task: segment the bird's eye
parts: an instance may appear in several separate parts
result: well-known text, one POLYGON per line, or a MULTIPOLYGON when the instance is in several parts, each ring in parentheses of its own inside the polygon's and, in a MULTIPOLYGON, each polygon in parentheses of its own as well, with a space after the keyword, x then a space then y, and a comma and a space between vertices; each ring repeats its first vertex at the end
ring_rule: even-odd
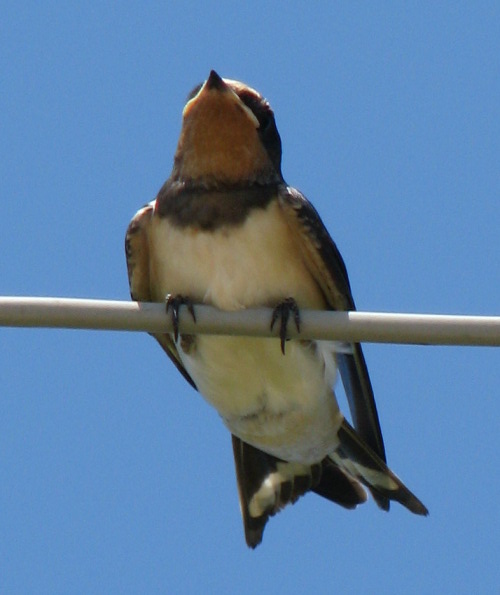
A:
POLYGON ((268 130, 272 122, 272 116, 269 114, 265 113, 260 116, 259 119, 260 128, 261 132, 264 132, 268 130))

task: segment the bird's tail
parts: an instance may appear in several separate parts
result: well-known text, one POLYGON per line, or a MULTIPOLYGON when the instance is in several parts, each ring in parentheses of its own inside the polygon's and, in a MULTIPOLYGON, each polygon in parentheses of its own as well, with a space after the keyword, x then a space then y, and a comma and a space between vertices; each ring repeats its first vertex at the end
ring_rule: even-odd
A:
POLYGON ((388 500, 394 500, 399 502, 413 513, 421 515, 428 515, 428 510, 424 505, 401 481, 359 436, 351 425, 344 420, 338 433, 340 444, 336 451, 328 457, 350 475, 357 479, 370 490, 375 500, 381 508, 388 509, 388 500))

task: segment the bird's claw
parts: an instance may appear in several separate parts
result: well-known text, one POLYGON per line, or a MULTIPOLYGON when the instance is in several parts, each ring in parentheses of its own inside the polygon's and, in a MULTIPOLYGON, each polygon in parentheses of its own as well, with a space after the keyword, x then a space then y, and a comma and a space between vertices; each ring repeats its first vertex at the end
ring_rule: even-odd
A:
POLYGON ((171 309, 172 324, 174 333, 174 339, 176 343, 179 336, 179 312, 182 305, 186 306, 194 322, 196 322, 196 317, 192 301, 187 296, 168 294, 166 298, 166 309, 167 315, 171 309))
POLYGON ((300 332, 300 312, 296 301, 292 298, 286 298, 274 308, 271 321, 270 328, 272 331, 278 318, 280 318, 280 327, 279 331, 281 350, 284 356, 285 353, 285 342, 287 339, 287 328, 290 315, 292 312, 297 331, 300 332))

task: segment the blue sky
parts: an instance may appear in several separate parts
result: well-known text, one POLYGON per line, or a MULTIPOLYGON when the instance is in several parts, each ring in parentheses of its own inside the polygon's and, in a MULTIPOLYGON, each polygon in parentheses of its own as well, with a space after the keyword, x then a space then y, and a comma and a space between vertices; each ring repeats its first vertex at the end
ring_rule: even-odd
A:
MULTIPOLYGON (((244 80, 262 92, 272 103, 284 146, 283 171, 288 183, 301 189, 316 206, 345 258, 359 310, 499 315, 500 263, 500 10, 495 2, 403 3, 286 3, 119 3, 5 2, 0 9, 0 181, 3 223, 0 238, 0 294, 128 299, 128 289, 123 249, 124 230, 135 211, 154 196, 170 172, 185 96, 214 67, 222 76, 244 80)), ((213 410, 184 382, 151 338, 141 334, 50 330, 0 329, 0 590, 4 593, 295 593, 493 593, 500 584, 499 351, 486 348, 367 345, 365 349, 391 466, 431 510, 428 519, 417 518, 395 504, 387 515, 370 502, 351 513, 311 494, 270 521, 261 546, 253 553, 244 545, 229 436, 213 410)))

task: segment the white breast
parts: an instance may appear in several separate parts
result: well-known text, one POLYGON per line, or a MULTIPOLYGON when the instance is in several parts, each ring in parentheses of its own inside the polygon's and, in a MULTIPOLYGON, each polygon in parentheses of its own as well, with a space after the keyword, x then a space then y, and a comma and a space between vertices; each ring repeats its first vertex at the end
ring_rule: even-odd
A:
POLYGON ((150 241, 153 261, 152 282, 160 300, 168 293, 178 293, 190 296, 193 301, 201 301, 229 311, 252 306, 274 305, 286 297, 294 297, 299 305, 305 307, 324 307, 324 301, 319 289, 305 265, 298 246, 288 225, 282 215, 277 201, 272 201, 267 209, 256 209, 250 213, 245 224, 206 232, 190 228, 173 227, 166 219, 153 218, 150 241))
MULTIPOLYGON (((193 350, 186 354, 177 346, 184 365, 202 394, 218 411, 231 431, 242 439, 283 459, 308 462, 320 460, 337 446, 336 432, 342 420, 331 386, 335 377, 334 343, 287 342, 285 357, 281 353, 279 339, 198 336, 193 350)), ((151 270, 154 298, 160 301, 169 293, 188 296, 195 302, 207 303, 226 310, 265 305, 274 306, 287 297, 293 297, 301 307, 323 308, 324 301, 320 290, 304 263, 299 248, 275 200, 266 210, 256 209, 241 226, 206 232, 172 226, 166 219, 154 218, 151 233, 151 270)))

